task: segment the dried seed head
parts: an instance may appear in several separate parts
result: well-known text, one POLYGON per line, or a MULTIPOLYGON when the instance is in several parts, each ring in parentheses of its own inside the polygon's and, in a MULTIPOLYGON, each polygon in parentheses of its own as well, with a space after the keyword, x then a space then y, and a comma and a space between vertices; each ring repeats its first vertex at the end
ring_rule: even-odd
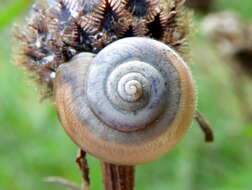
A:
POLYGON ((169 45, 183 55, 185 55, 186 38, 189 31, 189 27, 190 21, 189 16, 182 6, 183 1, 179 0, 106 0, 48 0, 46 4, 38 3, 34 4, 30 15, 27 19, 25 26, 17 28, 15 36, 20 45, 17 62, 25 68, 35 74, 36 81, 44 86, 48 96, 52 94, 54 74, 59 65, 67 61, 80 52, 91 52, 96 53, 112 42, 125 37, 142 36, 150 37, 163 42, 169 45))

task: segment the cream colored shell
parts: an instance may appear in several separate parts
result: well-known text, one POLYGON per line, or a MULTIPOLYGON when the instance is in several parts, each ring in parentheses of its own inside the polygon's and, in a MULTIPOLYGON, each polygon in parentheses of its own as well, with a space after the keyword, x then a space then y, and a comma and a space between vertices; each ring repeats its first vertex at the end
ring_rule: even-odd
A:
POLYGON ((55 86, 55 98, 59 117, 64 128, 73 141, 81 148, 99 159, 109 163, 124 165, 133 165, 140 164, 151 161, 169 152, 180 140, 190 125, 195 109, 195 91, 192 78, 188 67, 180 56, 165 44, 148 38, 132 37, 116 41, 105 48, 97 55, 89 54, 88 53, 80 54, 68 63, 61 66, 57 74, 55 86))

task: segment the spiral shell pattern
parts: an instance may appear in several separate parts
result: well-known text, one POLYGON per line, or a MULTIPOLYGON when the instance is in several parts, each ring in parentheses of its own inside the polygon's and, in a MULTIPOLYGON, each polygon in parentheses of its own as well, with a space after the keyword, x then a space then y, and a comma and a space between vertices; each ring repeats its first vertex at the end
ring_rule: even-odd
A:
POLYGON ((56 81, 56 100, 57 108, 62 124, 67 132, 78 146, 96 157, 109 163, 113 163, 127 165, 133 165, 150 161, 168 152, 180 139, 190 125, 194 111, 194 88, 190 72, 183 60, 170 48, 166 45, 153 39, 138 37, 132 37, 119 40, 109 45, 101 51, 95 56, 89 58, 80 56, 70 62, 70 64, 66 64, 58 71, 56 81), (86 63, 87 58, 90 63, 86 63))
POLYGON ((141 45, 135 45, 140 43, 139 38, 135 38, 132 45, 127 39, 121 40, 106 48, 95 58, 89 70, 89 74, 87 78, 87 95, 89 104, 92 110, 100 120, 108 126, 117 130, 126 132, 142 130, 147 127, 149 127, 158 120, 165 111, 165 109, 170 108, 169 117, 171 121, 174 116, 178 108, 180 94, 179 90, 174 91, 173 89, 179 89, 179 81, 176 73, 176 69, 165 59, 166 57, 159 52, 150 47, 148 51, 145 53, 147 44, 141 45), (130 52, 134 52, 134 56, 131 54, 120 54, 126 49, 130 52), (154 52, 151 55, 147 52, 154 52), (119 46, 117 44, 125 44, 119 46), (173 97, 171 94, 173 91, 173 97))

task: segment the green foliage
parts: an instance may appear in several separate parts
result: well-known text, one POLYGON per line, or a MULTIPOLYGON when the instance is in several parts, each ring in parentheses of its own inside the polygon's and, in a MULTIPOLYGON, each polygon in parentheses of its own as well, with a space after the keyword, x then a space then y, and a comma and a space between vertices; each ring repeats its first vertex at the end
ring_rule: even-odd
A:
MULTIPOLYGON (((137 190, 163 190, 167 189, 174 190, 237 190, 252 189, 252 173, 251 156, 252 136, 251 123, 246 122, 240 111, 241 101, 235 94, 229 67, 220 58, 214 48, 209 46, 208 42, 199 33, 192 43, 193 55, 191 66, 198 89, 198 108, 207 117, 214 128, 216 139, 213 144, 204 144, 203 136, 197 125, 193 125, 184 139, 170 154, 154 162, 137 167, 137 190)), ((42 190, 59 190, 63 188, 61 187, 43 182, 43 178, 49 176, 61 176, 80 184, 80 173, 74 161, 77 148, 65 134, 57 119, 54 106, 49 102, 39 103, 39 96, 35 87, 29 81, 27 75, 12 64, 12 58, 10 28, 3 28, 4 25, 10 25, 13 18, 26 8, 28 1, 5 1, 1 2, 4 6, 0 8, 0 25, 2 29, 0 33, 0 119, 0 189, 17 190, 31 189, 42 190)), ((252 18, 251 7, 251 0, 236 1, 220 0, 218 9, 230 9, 239 11, 246 18, 252 18)), ((92 181, 91 190, 101 189, 101 177, 99 163, 96 159, 89 157, 92 181)), ((200 23, 201 18, 197 16, 195 27, 200 23)))
POLYGON ((2 28, 7 25, 11 23, 11 21, 12 21, 23 11, 31 4, 31 0, 12 0, 8 1, 2 0, 3 2, 0 1, 4 6, 1 6, 0 11, 0 28, 2 28))
POLYGON ((248 0, 241 0, 243 1, 235 0, 215 0, 216 2, 216 3, 215 7, 217 11, 219 11, 224 10, 222 9, 234 11, 239 13, 243 18, 248 20, 252 18, 251 10, 252 2, 248 0))

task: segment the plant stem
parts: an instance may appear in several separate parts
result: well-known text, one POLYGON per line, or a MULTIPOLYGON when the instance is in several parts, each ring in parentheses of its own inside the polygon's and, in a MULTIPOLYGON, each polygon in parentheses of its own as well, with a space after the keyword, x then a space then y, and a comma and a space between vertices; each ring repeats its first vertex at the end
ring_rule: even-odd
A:
POLYGON ((134 188, 135 166, 123 166, 111 164, 103 162, 101 162, 103 175, 104 190, 133 190, 134 188))

